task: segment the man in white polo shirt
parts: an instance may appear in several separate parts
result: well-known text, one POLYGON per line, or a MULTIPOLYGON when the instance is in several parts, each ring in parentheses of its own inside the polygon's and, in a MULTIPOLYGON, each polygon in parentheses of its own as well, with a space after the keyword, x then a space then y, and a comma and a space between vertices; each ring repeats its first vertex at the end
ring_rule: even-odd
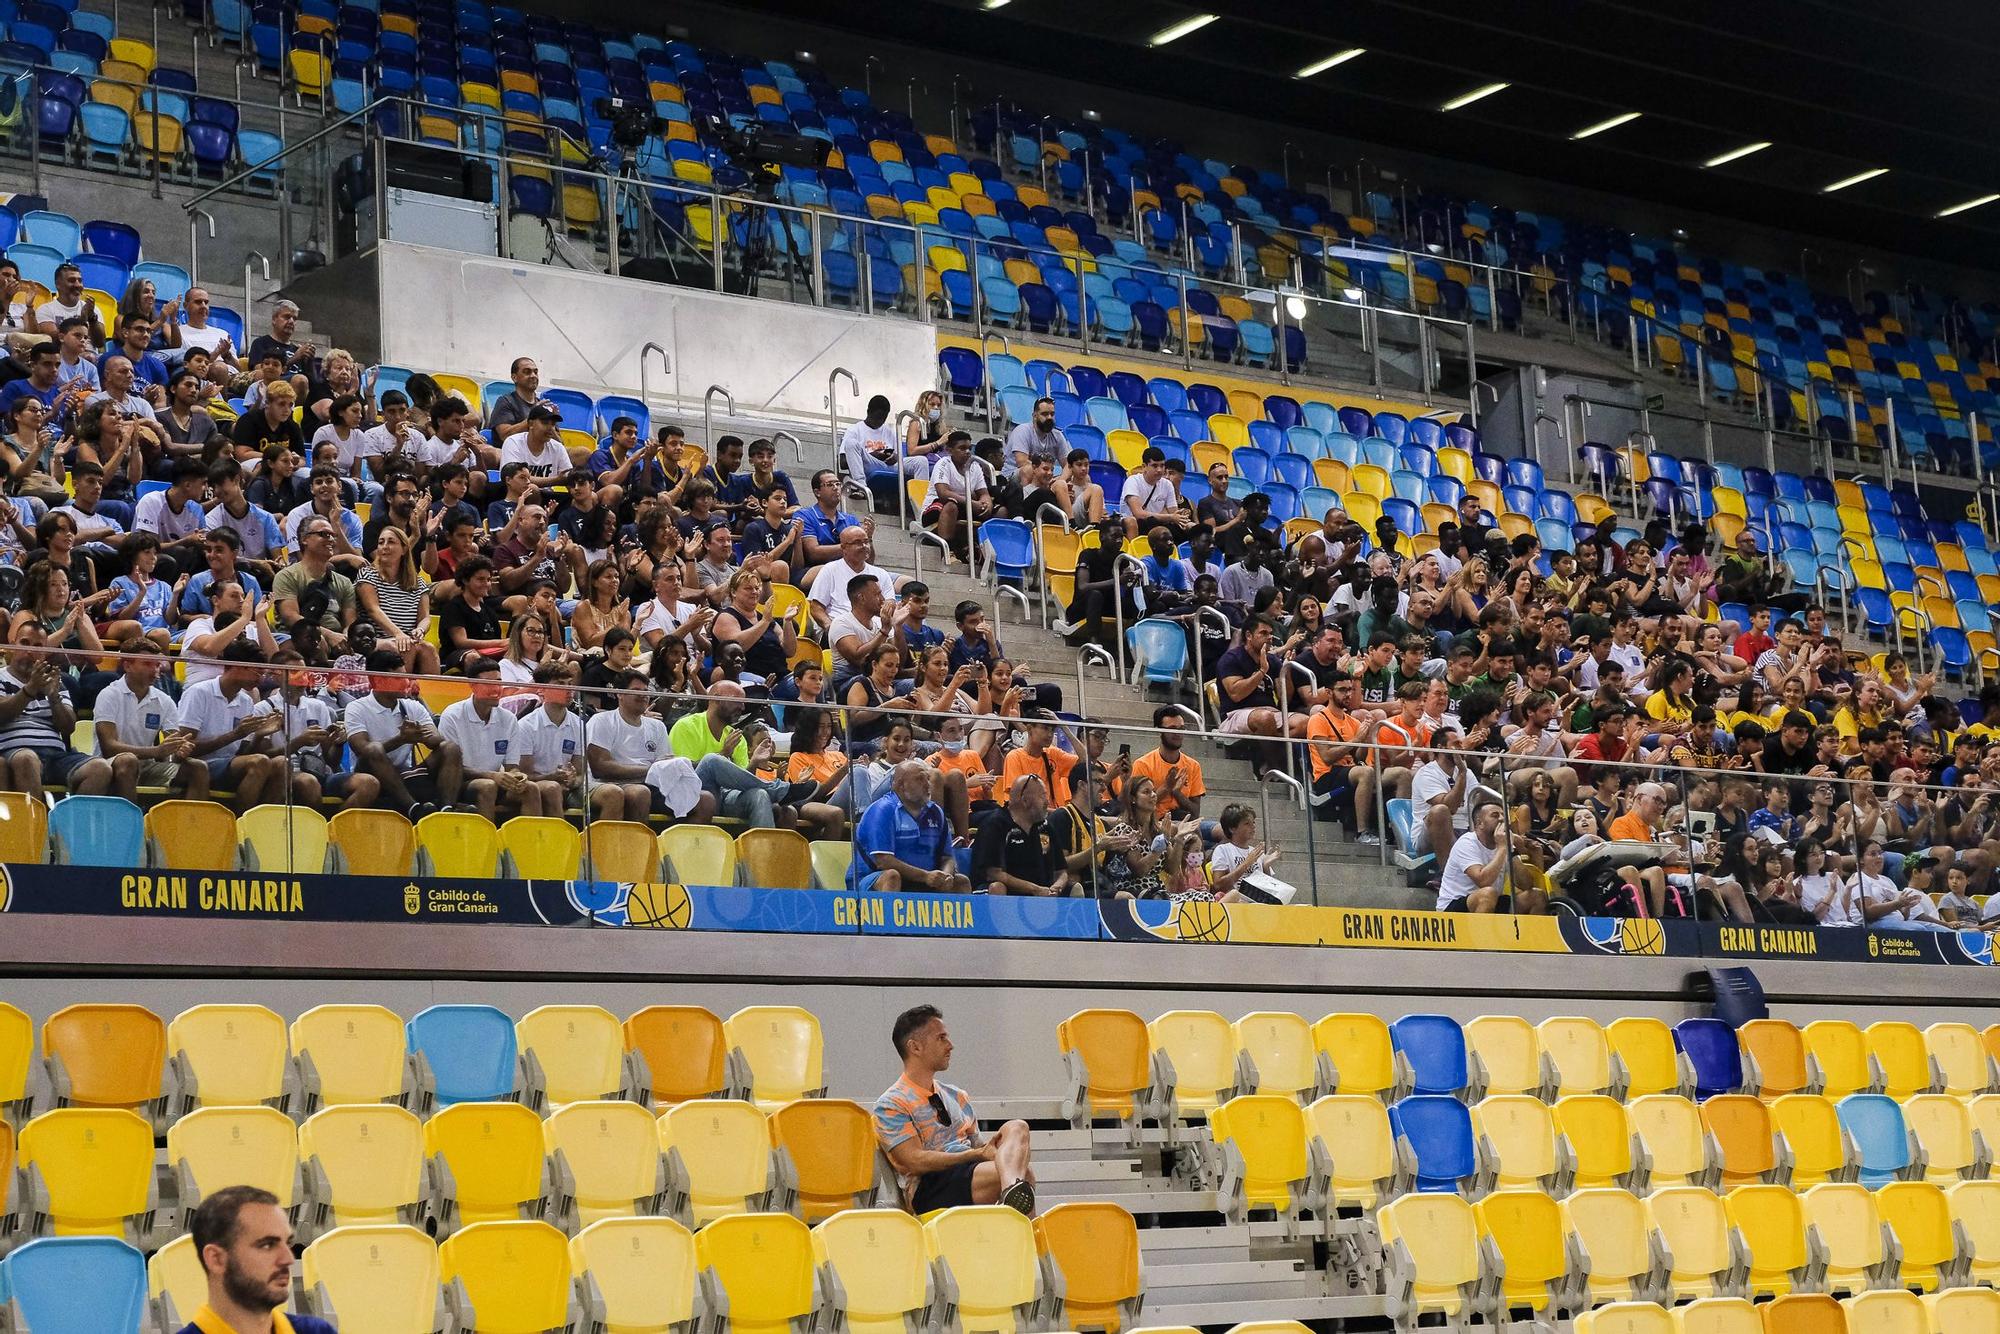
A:
POLYGON ((541 787, 522 773, 518 716, 499 705, 498 661, 489 657, 475 656, 468 659, 463 670, 472 683, 469 697, 445 707, 437 725, 441 735, 460 749, 466 794, 483 816, 494 820, 498 808, 530 816, 543 814, 541 787))
POLYGON ((464 780, 460 747, 441 735, 427 706, 403 693, 407 684, 401 652, 391 649, 378 649, 367 658, 370 693, 350 702, 343 713, 347 735, 359 769, 374 775, 381 784, 383 800, 390 808, 405 811, 413 822, 457 800, 464 780), (416 764, 414 747, 419 743, 430 749, 424 764, 416 764))
POLYGON ((112 793, 137 803, 139 785, 166 787, 192 800, 206 799, 209 791, 209 766, 192 758, 193 738, 182 727, 179 705, 156 685, 163 663, 157 649, 142 636, 134 639, 121 658, 121 677, 107 685, 94 702, 94 730, 99 754, 111 762, 112 793))

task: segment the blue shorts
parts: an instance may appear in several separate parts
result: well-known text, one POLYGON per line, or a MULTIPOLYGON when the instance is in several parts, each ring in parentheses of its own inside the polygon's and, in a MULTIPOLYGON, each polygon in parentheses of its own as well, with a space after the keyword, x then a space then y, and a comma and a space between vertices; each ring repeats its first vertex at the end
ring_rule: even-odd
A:
POLYGON ((853 886, 856 891, 861 892, 871 891, 884 872, 880 870, 861 873, 854 881, 853 886))

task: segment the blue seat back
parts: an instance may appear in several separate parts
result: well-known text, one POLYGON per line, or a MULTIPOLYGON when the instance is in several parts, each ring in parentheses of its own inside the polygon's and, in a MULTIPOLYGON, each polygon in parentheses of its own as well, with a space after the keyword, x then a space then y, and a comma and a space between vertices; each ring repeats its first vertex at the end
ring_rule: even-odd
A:
POLYGON ((610 423, 616 418, 622 416, 632 418, 637 424, 641 442, 651 437, 649 407, 637 397, 617 395, 607 395, 597 400, 595 411, 598 419, 597 430, 606 433, 610 431, 610 423))
POLYGON ((436 1102, 441 1107, 462 1102, 504 1100, 515 1090, 517 1049, 514 1022, 501 1010, 487 1005, 446 1004, 429 1007, 411 1018, 407 1025, 408 1051, 423 1053, 436 1080, 436 1102))
POLYGON ((145 1259, 140 1251, 121 1240, 105 1237, 56 1237, 30 1241, 0 1261, 0 1287, 19 1306, 27 1326, 41 1334, 99 1334, 138 1330, 147 1317, 147 1280, 145 1259))
POLYGON ((1023 520, 1001 519, 981 523, 977 529, 980 541, 992 552, 996 573, 1002 576, 1020 577, 1035 566, 1033 531, 1029 524, 1023 520))
POLYGON ((136 805, 120 797, 72 795, 55 802, 49 817, 50 833, 61 840, 63 859, 74 865, 142 866, 144 859, 143 816, 136 805))
POLYGON ((1467 1048, 1463 1031, 1458 1022, 1446 1015, 1418 1013, 1401 1017, 1390 1025, 1393 1047, 1404 1056, 1410 1068, 1413 1092, 1455 1095, 1468 1084, 1467 1048))
POLYGON ((1416 1094, 1397 1101, 1388 1110, 1392 1135, 1409 1143, 1417 1162, 1415 1185, 1419 1192, 1457 1193, 1462 1180, 1475 1174, 1477 1161, 1469 1109, 1455 1097, 1433 1094, 1416 1094))
POLYGON ((1841 1099, 1837 1106, 1837 1115, 1842 1128, 1853 1140, 1860 1158, 1860 1183, 1871 1188, 1893 1181, 1911 1162, 1909 1141, 1900 1106, 1892 1098, 1879 1094, 1857 1093, 1841 1099))
POLYGON ((1178 679, 1188 662, 1188 645, 1184 629, 1177 622, 1156 618, 1146 618, 1127 631, 1127 638, 1136 659, 1142 664, 1148 683, 1168 684, 1178 679))
POLYGON ((1720 1018, 1705 1017, 1685 1019, 1673 1027, 1676 1045, 1688 1058, 1694 1069, 1696 1097, 1700 1099, 1737 1091, 1744 1083, 1740 1046, 1734 1029, 1720 1018))

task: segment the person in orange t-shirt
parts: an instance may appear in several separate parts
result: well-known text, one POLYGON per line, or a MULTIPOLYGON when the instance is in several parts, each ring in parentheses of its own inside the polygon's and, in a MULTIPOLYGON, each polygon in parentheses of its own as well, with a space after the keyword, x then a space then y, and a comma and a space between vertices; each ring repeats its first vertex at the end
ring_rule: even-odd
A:
POLYGON ((1340 819, 1355 831, 1357 841, 1370 847, 1379 843, 1379 835, 1374 831, 1376 774, 1366 744, 1356 744, 1364 724, 1350 712, 1359 700, 1359 683, 1353 675, 1336 671, 1329 682, 1329 700, 1314 709, 1309 718, 1307 735, 1312 784, 1312 800, 1317 818, 1340 819))
POLYGON ((967 717, 955 714, 939 717, 934 731, 941 748, 929 756, 927 762, 938 770, 940 777, 936 798, 952 819, 956 836, 962 840, 971 836, 973 817, 997 808, 991 794, 996 778, 987 768, 979 753, 966 745, 967 717))
POLYGON ((1633 805, 1629 810, 1614 819, 1609 826, 1608 837, 1614 841, 1654 842, 1658 840, 1658 825, 1665 809, 1665 794, 1658 784, 1642 783, 1634 791, 1633 805))
POLYGON ((1070 775, 1078 760, 1076 755, 1054 747, 1055 725, 1052 714, 1026 721, 1026 744, 1008 754, 996 786, 999 801, 1003 806, 1018 777, 1030 774, 1042 778, 1049 789, 1051 808, 1068 805, 1071 794, 1070 775))
POLYGON ((1161 816, 1200 817, 1201 801, 1206 791, 1201 764, 1184 750, 1180 733, 1186 728, 1185 720, 1177 708, 1169 705, 1156 708, 1152 724, 1161 732, 1158 747, 1131 761, 1132 776, 1152 779, 1158 791, 1157 802, 1161 816))

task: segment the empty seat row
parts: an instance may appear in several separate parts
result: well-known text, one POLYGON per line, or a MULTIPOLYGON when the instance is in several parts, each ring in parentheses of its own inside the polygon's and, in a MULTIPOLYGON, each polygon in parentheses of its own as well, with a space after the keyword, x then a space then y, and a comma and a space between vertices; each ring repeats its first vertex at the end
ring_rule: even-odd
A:
POLYGON ((1759 1306, 1738 1298, 1707 1298, 1670 1310, 1656 1303, 1620 1302, 1579 1316, 1574 1327, 1578 1334, 1989 1334, 2000 1329, 2000 1293, 1982 1289, 1957 1289, 1923 1296, 1901 1291, 1874 1291, 1838 1300, 1818 1294, 1796 1294, 1759 1306))
MULTIPOLYGON (((740 1095, 768 1111, 787 1101, 824 1095, 822 1034, 816 1015, 791 1006, 749 1006, 723 1020, 699 1006, 651 1006, 624 1020, 590 1005, 544 1005, 516 1021, 490 1005, 437 1005, 405 1020, 382 1006, 346 1003, 314 1007, 289 1024, 262 1005, 197 1005, 168 1021, 140 1005, 89 1002, 64 1008, 42 1024, 40 1043, 46 1099, 53 1107, 115 1108, 140 1113, 162 1127, 184 1111, 205 1107, 271 1106, 303 1119, 322 1106, 394 1102, 425 1111, 462 1102, 519 1101, 533 1108, 620 1097, 647 1106, 667 1106, 690 1099, 740 1095)), ((36 1047, 33 1020, 13 1006, 0 1004, 0 1107, 19 1123, 43 1096, 31 1083, 36 1047)))
POLYGON ((1695 1017, 1670 1027, 1658 1019, 1628 1016, 1604 1025, 1584 1017, 1556 1017, 1535 1024, 1513 1015, 1480 1016, 1463 1024, 1445 1015, 1413 1014, 1391 1021, 1364 1013, 1336 1013, 1311 1023, 1296 1014, 1258 1011, 1232 1023, 1214 1012, 1176 1010, 1148 1022, 1129 1010, 1085 1010, 1060 1024, 1057 1037, 1068 1067, 1068 1107, 1073 1120, 1095 1115, 1169 1122, 1203 1114, 1236 1093, 1279 1093, 1302 1101, 1328 1093, 1363 1093, 1391 1099, 1413 1092, 1476 1097, 1491 1093, 1526 1093, 1548 1100, 1575 1094, 1607 1094, 1624 1100, 1671 1091, 1702 1099, 1746 1092, 1770 1103, 1794 1093, 1821 1093, 1835 1101, 1855 1093, 1884 1093, 1899 1100, 1934 1091, 1964 1098, 2000 1089, 2000 1024, 1982 1032, 1965 1023, 1942 1022, 1921 1030, 1905 1021, 1880 1021, 1864 1029, 1848 1021, 1822 1020, 1800 1028, 1782 1020, 1758 1020, 1738 1031, 1715 1019, 1695 1017))
MULTIPOLYGON (((351 1329, 407 1334, 444 1327, 498 1331, 585 1328, 660 1331, 688 1326, 766 1334, 793 1328, 845 1327, 855 1331, 1024 1329, 1133 1326, 1141 1310, 1143 1283, 1133 1220, 1114 1204, 1059 1205, 1034 1222, 998 1205, 949 1209, 921 1222, 899 1209, 853 1210, 810 1227, 791 1215, 744 1214, 693 1232, 669 1218, 624 1217, 600 1219, 571 1237, 540 1221, 477 1222, 437 1242, 405 1223, 337 1227, 307 1245, 301 1263, 302 1308, 351 1329)), ((190 1238, 178 1238, 147 1262, 139 1250, 117 1240, 81 1237, 34 1240, 0 1260, 0 1281, 26 1328, 136 1331, 151 1309, 152 1327, 173 1330, 206 1300, 206 1282, 190 1238)))

